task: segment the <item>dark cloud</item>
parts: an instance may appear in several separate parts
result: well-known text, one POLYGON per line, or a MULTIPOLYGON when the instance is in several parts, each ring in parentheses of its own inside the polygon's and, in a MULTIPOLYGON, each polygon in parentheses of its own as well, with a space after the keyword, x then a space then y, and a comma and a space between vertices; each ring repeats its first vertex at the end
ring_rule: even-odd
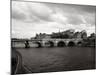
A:
POLYGON ((68 18, 68 23, 71 24, 75 25, 79 25, 85 23, 83 21, 79 15, 69 15, 68 18))
POLYGON ((92 14, 94 15, 95 13, 95 8, 96 10, 95 6, 88 6, 80 5, 64 4, 59 4, 51 3, 53 4, 49 3, 35 3, 31 2, 33 3, 28 3, 24 2, 26 6, 25 8, 23 9, 20 9, 22 7, 18 7, 20 10, 16 11, 13 10, 12 12, 12 16, 13 18, 19 20, 17 19, 22 20, 23 20, 27 22, 38 22, 45 21, 49 22, 56 21, 58 20, 53 20, 56 19, 58 18, 56 18, 54 16, 54 19, 52 17, 51 19, 53 13, 54 14, 56 15, 57 12, 57 14, 59 13, 66 16, 63 17, 69 19, 65 22, 66 21, 63 21, 62 17, 60 20, 59 15, 58 16, 59 19, 58 19, 59 22, 60 23, 65 24, 67 23, 77 25, 82 23, 83 25, 84 21, 83 23, 83 19, 87 21, 87 23, 89 23, 94 24, 95 22, 96 21, 92 18, 95 18, 95 16, 88 16, 87 14, 92 14), (82 18, 80 16, 79 15, 85 16, 82 18), (29 9, 26 11, 23 10, 25 9, 29 9), (28 18, 30 20, 25 20, 28 18), (22 11, 23 11, 25 12, 20 12, 21 10, 22 11), (27 13, 29 14, 27 17, 27 13))
POLYGON ((95 15, 96 11, 96 6, 81 6, 80 10, 82 10, 84 12, 90 13, 94 13, 95 15))
MULTIPOLYGON (((35 19, 36 20, 35 16, 36 18, 37 16, 38 20, 45 21, 51 21, 50 16, 50 14, 48 14, 36 13, 36 11, 34 10, 30 10, 31 15, 32 19, 35 19)), ((44 12, 45 12, 45 11, 44 10, 44 12)))
POLYGON ((79 12, 77 13, 82 12, 80 13, 84 12, 82 13, 86 12, 91 13, 95 13, 96 11, 96 6, 88 5, 81 5, 75 4, 71 4, 57 3, 43 3, 46 4, 48 6, 49 6, 53 8, 57 7, 62 9, 66 12, 71 12, 69 13, 73 12, 71 13, 79 12), (76 11, 75 12, 75 10, 76 10, 76 11))
POLYGON ((84 16, 84 17, 87 23, 87 24, 96 25, 96 15, 94 14, 90 14, 86 16, 84 16))
POLYGON ((46 5, 41 3, 37 3, 29 2, 31 3, 22 2, 18 2, 14 1, 13 3, 12 1, 12 6, 13 4, 12 9, 12 19, 21 20, 19 21, 29 22, 27 23, 32 22, 40 22, 44 21, 42 22, 47 21, 52 21, 50 17, 52 12, 51 8, 50 10, 49 7, 45 6, 46 5))
POLYGON ((21 13, 15 10, 12 10, 12 19, 21 20, 25 20, 26 18, 26 17, 24 13, 21 13))
POLYGON ((54 13, 59 12, 64 15, 67 19, 67 21, 66 22, 70 24, 76 25, 85 24, 83 23, 94 25, 96 24, 95 21, 96 23, 95 19, 96 15, 95 17, 96 11, 96 6, 85 5, 81 5, 67 4, 60 4, 62 3, 58 4, 54 3, 50 4, 52 3, 46 3, 48 4, 44 3, 55 11, 54 12, 54 13))

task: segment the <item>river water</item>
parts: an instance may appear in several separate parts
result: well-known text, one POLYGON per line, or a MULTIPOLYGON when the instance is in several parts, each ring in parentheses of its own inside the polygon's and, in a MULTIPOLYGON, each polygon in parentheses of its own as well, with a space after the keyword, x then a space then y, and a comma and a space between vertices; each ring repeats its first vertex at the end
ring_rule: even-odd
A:
POLYGON ((22 56, 23 65, 32 72, 35 73, 44 72, 48 72, 63 71, 79 70, 91 69, 95 69, 95 48, 85 47, 55 47, 51 48, 26 48, 28 49, 22 48, 18 48, 16 49, 22 56))

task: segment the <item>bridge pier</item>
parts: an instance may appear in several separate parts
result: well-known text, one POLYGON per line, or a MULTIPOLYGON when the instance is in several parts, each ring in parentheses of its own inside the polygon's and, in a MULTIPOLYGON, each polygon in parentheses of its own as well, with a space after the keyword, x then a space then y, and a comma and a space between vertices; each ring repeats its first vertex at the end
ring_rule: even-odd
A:
POLYGON ((45 47, 45 41, 42 41, 41 44, 42 47, 45 47))

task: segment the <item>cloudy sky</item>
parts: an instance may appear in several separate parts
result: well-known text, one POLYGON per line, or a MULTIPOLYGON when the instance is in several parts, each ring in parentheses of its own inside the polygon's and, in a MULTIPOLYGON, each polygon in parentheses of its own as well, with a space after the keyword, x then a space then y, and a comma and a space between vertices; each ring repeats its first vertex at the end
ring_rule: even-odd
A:
POLYGON ((28 2, 16 1, 12 1, 12 17, 11 15, 12 23, 12 37, 17 38, 29 38, 35 36, 36 33, 47 33, 49 34, 53 32, 58 32, 59 30, 62 31, 69 29, 75 29, 75 31, 77 31, 86 30, 88 34, 89 35, 94 32, 95 32, 95 28, 96 22, 95 20, 96 16, 96 7, 94 6, 87 6, 79 5, 63 4, 50 3, 36 2, 28 2))

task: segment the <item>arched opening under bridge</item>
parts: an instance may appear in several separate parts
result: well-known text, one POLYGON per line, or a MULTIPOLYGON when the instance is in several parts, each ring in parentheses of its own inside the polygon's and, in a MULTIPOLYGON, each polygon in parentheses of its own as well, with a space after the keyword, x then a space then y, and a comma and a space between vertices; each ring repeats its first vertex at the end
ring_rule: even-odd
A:
POLYGON ((75 43, 72 41, 71 40, 68 44, 68 46, 75 46, 75 43))
POLYGON ((34 47, 42 47, 41 43, 39 42, 35 42, 36 46, 34 47))
POLYGON ((48 47, 54 47, 54 43, 55 42, 49 41, 44 44, 48 47))
POLYGON ((82 42, 80 40, 77 44, 77 46, 82 46, 82 42))
POLYGON ((61 42, 58 42, 57 46, 60 47, 65 47, 66 45, 64 41, 59 41, 61 42))

